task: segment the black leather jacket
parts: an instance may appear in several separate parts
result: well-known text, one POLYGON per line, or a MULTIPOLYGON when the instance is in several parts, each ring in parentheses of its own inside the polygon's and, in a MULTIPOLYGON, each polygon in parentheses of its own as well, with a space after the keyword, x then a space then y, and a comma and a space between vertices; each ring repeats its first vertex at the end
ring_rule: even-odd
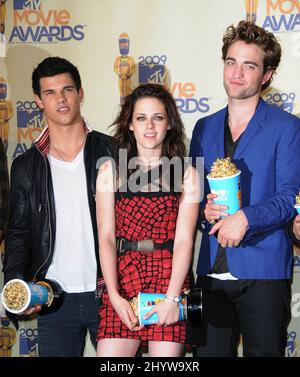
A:
MULTIPOLYGON (((33 145, 29 150, 15 159, 12 166, 11 175, 10 216, 6 240, 6 246, 3 269, 5 283, 14 278, 18 278, 28 281, 34 281, 45 277, 53 257, 56 230, 54 198, 50 166, 47 158, 42 155, 37 146, 33 145)), ((84 150, 84 159, 86 172, 88 199, 93 229, 95 244, 95 251, 98 269, 97 275, 101 278, 99 259, 95 201, 97 170, 97 162, 99 158, 111 155, 111 138, 104 134, 93 131, 88 133, 84 150)))

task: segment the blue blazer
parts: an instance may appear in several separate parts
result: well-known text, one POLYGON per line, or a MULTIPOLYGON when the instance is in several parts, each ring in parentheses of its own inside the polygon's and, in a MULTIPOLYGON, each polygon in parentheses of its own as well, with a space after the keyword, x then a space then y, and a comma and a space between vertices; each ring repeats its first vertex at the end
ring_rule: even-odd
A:
MULTIPOLYGON (((249 229, 239 247, 226 248, 228 267, 231 274, 240 279, 285 279, 291 277, 292 263, 292 246, 287 234, 285 225, 297 214, 294 208, 295 197, 300 187, 300 119, 274 106, 268 104, 261 99, 253 116, 246 129, 241 137, 233 157, 234 162, 241 171, 241 182, 242 208, 249 222, 249 229)), ((217 157, 224 158, 224 124, 228 108, 224 108, 216 113, 201 119, 196 123, 191 140, 190 155, 193 160, 197 157, 204 157, 204 198, 201 204, 201 208, 205 208, 206 200, 206 195, 210 192, 206 176, 217 157)), ((206 221, 198 221, 203 231, 197 270, 198 275, 205 275, 210 271, 215 259, 218 245, 216 237, 207 235, 211 227, 206 221)))

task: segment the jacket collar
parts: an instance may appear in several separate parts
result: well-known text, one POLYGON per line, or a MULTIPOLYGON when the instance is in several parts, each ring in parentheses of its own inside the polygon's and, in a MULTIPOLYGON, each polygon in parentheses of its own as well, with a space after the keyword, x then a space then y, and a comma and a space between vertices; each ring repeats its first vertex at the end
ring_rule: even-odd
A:
POLYGON ((262 122, 264 121, 266 117, 267 105, 265 101, 261 98, 258 104, 255 112, 250 121, 241 138, 239 142, 236 150, 234 154, 234 159, 239 159, 246 148, 260 130, 262 126, 262 122))
MULTIPOLYGON (((41 134, 39 136, 35 141, 34 144, 44 158, 46 158, 49 151, 50 144, 50 140, 49 129, 48 125, 46 125, 43 130, 41 134)), ((92 129, 90 128, 88 123, 86 119, 84 118, 82 118, 84 127, 87 133, 92 132, 92 129)))
MULTIPOLYGON (((234 159, 238 159, 242 154, 248 145, 262 127, 262 122, 266 119, 267 104, 261 97, 256 109, 256 110, 243 134, 239 142, 236 150, 234 154, 234 159)), ((220 157, 224 157, 224 131, 225 119, 227 115, 228 111, 228 106, 221 111, 220 116, 216 120, 217 123, 215 129, 215 138, 217 146, 218 154, 220 157), (222 125, 220 128, 220 124, 222 125)))

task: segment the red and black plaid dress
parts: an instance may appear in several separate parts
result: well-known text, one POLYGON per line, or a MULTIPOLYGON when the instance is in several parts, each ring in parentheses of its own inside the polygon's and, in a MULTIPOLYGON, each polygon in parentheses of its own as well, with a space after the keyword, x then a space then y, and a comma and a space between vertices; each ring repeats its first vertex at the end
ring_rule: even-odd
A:
MULTIPOLYGON (((168 240, 174 240, 178 211, 178 197, 174 193, 164 192, 140 192, 136 193, 116 194, 115 210, 116 214, 116 236, 125 238, 132 241, 151 239, 156 243, 164 243, 168 240)), ((129 300, 138 295, 139 292, 158 293, 165 293, 168 287, 172 268, 172 251, 167 249, 150 252, 129 251, 118 257, 118 275, 121 296, 129 300)), ((143 345, 148 341, 164 341, 186 343, 186 321, 181 321, 168 326, 147 325, 141 330, 137 332, 130 331, 121 321, 111 305, 106 289, 102 296, 103 303, 100 309, 100 322, 97 341, 106 338, 124 338, 141 340, 143 345)), ((187 277, 184 287, 188 287, 188 279, 187 277)))

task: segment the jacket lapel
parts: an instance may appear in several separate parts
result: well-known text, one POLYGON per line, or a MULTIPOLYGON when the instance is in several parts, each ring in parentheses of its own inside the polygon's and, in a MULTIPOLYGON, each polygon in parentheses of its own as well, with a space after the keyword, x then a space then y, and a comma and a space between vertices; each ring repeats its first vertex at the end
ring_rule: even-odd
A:
POLYGON ((236 150, 234 154, 234 159, 236 160, 240 158, 251 141, 255 138, 256 134, 260 131, 262 125, 260 124, 264 121, 266 114, 267 106, 264 100, 260 98, 260 101, 255 112, 250 121, 239 142, 236 150))
POLYGON ((220 158, 224 158, 225 157, 224 146, 224 139, 225 119, 227 115, 228 109, 227 107, 220 112, 219 117, 216 118, 215 123, 213 126, 214 128, 214 139, 216 144, 218 156, 216 157, 220 158))

